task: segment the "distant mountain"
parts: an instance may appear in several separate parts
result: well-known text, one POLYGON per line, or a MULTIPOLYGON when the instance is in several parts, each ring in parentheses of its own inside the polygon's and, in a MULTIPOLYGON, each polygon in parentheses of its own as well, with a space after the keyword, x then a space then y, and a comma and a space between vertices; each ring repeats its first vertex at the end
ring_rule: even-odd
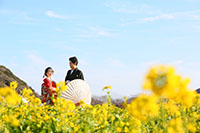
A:
POLYGON ((200 93, 200 88, 199 88, 195 90, 199 95, 200 93))
POLYGON ((36 97, 40 98, 41 96, 37 93, 29 86, 22 80, 13 74, 9 69, 4 66, 0 65, 0 88, 3 87, 9 86, 10 84, 10 82, 15 81, 17 82, 18 86, 16 89, 16 92, 19 93, 21 92, 19 91, 24 89, 22 88, 27 88, 31 89, 36 97))
MULTIPOLYGON (((91 105, 102 104, 107 102, 107 96, 92 96, 92 98, 91 105)), ((111 99, 112 103, 113 104, 120 108, 124 107, 121 105, 124 103, 124 99, 111 99)), ((133 100, 138 96, 132 96, 127 99, 127 103, 130 104, 132 100, 133 100)))

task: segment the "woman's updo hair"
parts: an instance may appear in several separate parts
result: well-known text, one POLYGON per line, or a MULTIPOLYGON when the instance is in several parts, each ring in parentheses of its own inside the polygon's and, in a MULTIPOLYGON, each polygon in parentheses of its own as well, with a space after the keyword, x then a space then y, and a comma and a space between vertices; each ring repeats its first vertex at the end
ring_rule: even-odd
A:
POLYGON ((70 57, 69 60, 70 61, 77 66, 78 64, 78 59, 74 56, 75 57, 70 57))
POLYGON ((54 70, 50 67, 47 67, 45 70, 43 77, 43 79, 46 75, 47 78, 47 73, 50 69, 54 70))

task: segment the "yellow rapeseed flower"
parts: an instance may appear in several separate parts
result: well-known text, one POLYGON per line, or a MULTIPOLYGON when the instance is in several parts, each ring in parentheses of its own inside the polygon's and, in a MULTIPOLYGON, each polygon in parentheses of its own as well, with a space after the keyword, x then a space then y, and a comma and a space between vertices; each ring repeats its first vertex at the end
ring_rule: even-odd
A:
POLYGON ((125 127, 124 130, 125 133, 129 131, 128 127, 125 127))
POLYGON ((20 124, 18 120, 19 119, 13 118, 12 121, 12 125, 15 126, 19 126, 20 124))
POLYGON ((195 133, 196 132, 196 128, 194 124, 190 123, 188 123, 186 127, 187 127, 187 128, 190 132, 195 133))
POLYGON ((188 91, 180 92, 175 98, 175 100, 181 103, 185 106, 187 107, 191 107, 193 105, 195 100, 196 100, 197 93, 195 91, 187 90, 188 91))
POLYGON ((22 99, 21 98, 15 91, 16 90, 11 89, 13 88, 7 87, 3 87, 5 88, 0 88, 0 95, 2 98, 2 102, 3 100, 7 103, 5 104, 12 105, 16 105, 20 103, 22 99))
POLYGON ((16 81, 12 81, 10 84, 10 86, 12 89, 16 89, 17 87, 17 82, 16 81))
POLYGON ((110 89, 111 91, 112 87, 110 86, 106 86, 101 90, 110 89))
POLYGON ((69 124, 71 128, 72 126, 72 128, 76 126, 71 122, 69 124))
POLYGON ((165 65, 161 65, 153 67, 152 67, 148 73, 145 79, 145 81, 143 85, 143 88, 147 90, 152 90, 154 94, 158 95, 159 96, 165 96, 169 98, 173 98, 177 96, 179 93, 180 92, 186 90, 188 85, 190 81, 188 78, 184 79, 180 77, 182 76, 177 75, 174 68, 173 67, 163 66, 165 65))
POLYGON ((117 128, 117 132, 122 132, 122 128, 118 127, 117 128))
POLYGON ((78 131, 78 127, 76 125, 74 128, 75 133, 76 132, 78 131))
POLYGON ((178 116, 181 115, 178 107, 177 104, 174 100, 170 100, 166 103, 164 103, 164 107, 168 112, 170 115, 174 115, 178 116))
POLYGON ((157 101, 158 103, 158 100, 156 96, 154 95, 149 96, 144 94, 143 94, 139 96, 131 102, 130 106, 128 106, 128 110, 130 114, 137 118, 141 120, 145 120, 147 116, 149 116, 154 117, 158 115, 159 107, 157 101))
POLYGON ((168 132, 171 133, 183 133, 184 131, 183 127, 183 123, 181 119, 182 118, 175 118, 177 119, 172 119, 169 124, 168 128, 168 132))

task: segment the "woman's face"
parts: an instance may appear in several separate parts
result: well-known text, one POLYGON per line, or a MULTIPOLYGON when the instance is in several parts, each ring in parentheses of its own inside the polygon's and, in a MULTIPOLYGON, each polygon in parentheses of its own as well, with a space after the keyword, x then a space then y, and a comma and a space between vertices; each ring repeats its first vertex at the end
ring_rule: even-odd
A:
POLYGON ((47 77, 51 77, 53 75, 54 71, 51 69, 49 69, 47 73, 46 72, 47 77))

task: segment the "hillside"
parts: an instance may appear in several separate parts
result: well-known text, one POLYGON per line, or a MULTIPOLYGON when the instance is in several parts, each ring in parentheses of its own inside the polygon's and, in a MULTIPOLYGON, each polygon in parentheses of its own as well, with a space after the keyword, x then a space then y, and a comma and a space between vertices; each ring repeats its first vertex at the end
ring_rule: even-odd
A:
POLYGON ((0 87, 4 87, 9 86, 10 82, 15 81, 17 82, 18 86, 16 89, 17 93, 19 93, 21 89, 22 90, 24 88, 28 88, 32 90, 33 91, 35 96, 40 98, 40 95, 35 92, 29 85, 28 87, 28 84, 13 74, 9 69, 4 66, 0 65, 0 87))

